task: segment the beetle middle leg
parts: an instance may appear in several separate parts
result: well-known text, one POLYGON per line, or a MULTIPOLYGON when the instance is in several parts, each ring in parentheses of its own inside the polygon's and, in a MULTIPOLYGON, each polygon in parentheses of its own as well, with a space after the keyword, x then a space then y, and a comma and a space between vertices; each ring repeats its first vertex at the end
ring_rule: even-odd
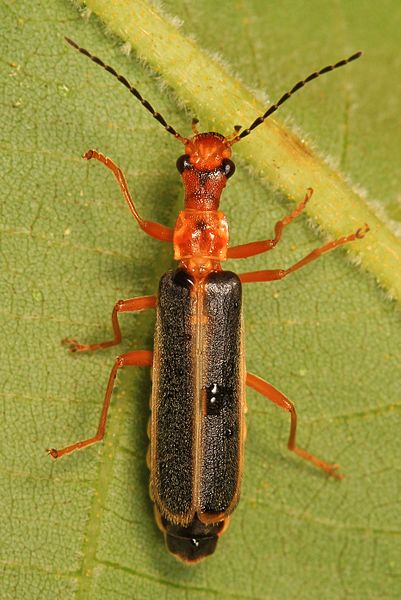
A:
POLYGON ((69 338, 65 338, 62 343, 70 346, 69 351, 72 352, 78 352, 91 351, 111 347, 120 343, 122 338, 121 331, 118 319, 118 313, 125 312, 137 312, 148 309, 152 309, 156 307, 156 296, 145 296, 141 297, 137 297, 124 300, 119 300, 114 306, 112 314, 112 323, 114 334, 114 339, 99 343, 91 344, 80 344, 77 340, 69 338))
POLYGON ((95 436, 82 440, 58 450, 53 448, 47 450, 51 457, 55 459, 78 450, 102 440, 105 434, 105 430, 112 392, 115 379, 118 371, 121 367, 128 366, 144 366, 151 367, 153 362, 153 352, 145 350, 137 350, 118 356, 111 371, 106 391, 97 431, 95 436))
POLYGON ((288 449, 307 461, 320 468, 330 475, 341 480, 344 476, 336 472, 340 465, 329 463, 300 448, 296 444, 297 414, 294 405, 286 396, 269 383, 251 373, 247 373, 246 380, 246 384, 258 392, 278 406, 290 413, 291 420, 290 431, 288 442, 288 449))
POLYGON ((243 273, 239 275, 241 282, 244 283, 260 282, 273 281, 282 279, 289 274, 301 268, 316 259, 323 254, 330 251, 339 246, 353 241, 357 239, 363 239, 369 230, 368 224, 363 227, 359 229, 354 233, 328 242, 322 246, 312 251, 305 257, 290 267, 286 269, 265 270, 243 273))

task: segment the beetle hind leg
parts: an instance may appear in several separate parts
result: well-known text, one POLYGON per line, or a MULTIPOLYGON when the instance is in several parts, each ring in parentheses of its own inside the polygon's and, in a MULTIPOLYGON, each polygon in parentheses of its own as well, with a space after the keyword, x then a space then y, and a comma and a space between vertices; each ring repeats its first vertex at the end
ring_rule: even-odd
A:
POLYGON ((296 445, 297 413, 294 405, 286 396, 269 383, 251 373, 247 373, 246 380, 246 384, 258 392, 278 406, 290 413, 291 420, 289 437, 288 442, 288 449, 317 467, 323 470, 328 474, 339 480, 345 476, 337 472, 339 465, 329 463, 304 450, 296 445))
POLYGON ((120 368, 126 366, 152 366, 153 358, 153 352, 145 350, 138 350, 123 354, 116 358, 115 362, 110 374, 97 431, 94 436, 77 442, 73 444, 60 449, 51 448, 46 450, 53 459, 59 458, 64 455, 72 453, 76 450, 81 449, 102 440, 104 438, 108 413, 115 379, 120 368))

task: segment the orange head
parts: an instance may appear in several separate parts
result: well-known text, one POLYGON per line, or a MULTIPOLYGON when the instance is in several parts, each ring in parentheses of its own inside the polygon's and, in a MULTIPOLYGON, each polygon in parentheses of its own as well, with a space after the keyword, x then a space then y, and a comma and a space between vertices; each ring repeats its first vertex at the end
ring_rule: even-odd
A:
POLYGON ((187 208, 193 208, 199 210, 217 210, 221 194, 226 184, 227 179, 235 172, 235 164, 230 160, 231 154, 231 143, 227 138, 220 134, 213 132, 196 134, 193 138, 183 140, 186 154, 182 155, 177 161, 177 168, 182 176, 185 188, 185 204, 187 208))
POLYGON ((220 167, 225 159, 229 159, 232 153, 229 141, 221 134, 211 132, 209 133, 199 133, 192 138, 185 140, 185 151, 189 158, 189 162, 199 171, 209 171, 220 167))

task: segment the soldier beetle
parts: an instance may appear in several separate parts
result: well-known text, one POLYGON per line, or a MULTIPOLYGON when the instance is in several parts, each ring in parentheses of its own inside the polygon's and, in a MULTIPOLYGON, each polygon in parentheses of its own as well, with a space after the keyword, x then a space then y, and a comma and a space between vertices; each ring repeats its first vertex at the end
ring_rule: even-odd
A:
POLYGON ((184 153, 178 159, 176 165, 185 186, 184 209, 179 214, 174 228, 142 219, 135 206, 122 171, 112 160, 96 150, 85 152, 84 159, 99 161, 113 173, 131 212, 141 229, 155 239, 172 244, 178 268, 161 276, 158 295, 118 300, 112 312, 113 339, 95 344, 82 344, 73 339, 64 340, 71 352, 92 351, 120 344, 121 338, 118 314, 156 308, 156 325, 154 351, 136 350, 118 356, 111 371, 97 432, 94 436, 58 450, 50 448, 49 453, 55 459, 103 439, 113 386, 118 370, 125 366, 147 366, 153 369, 149 451, 150 485, 157 523, 164 534, 168 549, 178 558, 187 563, 196 563, 214 552, 218 539, 225 530, 239 499, 245 439, 245 385, 249 386, 290 414, 289 450, 339 480, 338 466, 317 457, 296 445, 297 415, 293 404, 284 394, 259 377, 246 371, 243 348, 243 329, 241 307, 241 284, 246 283, 275 281, 283 278, 337 247, 364 237, 368 230, 367 224, 351 234, 324 244, 287 269, 266 270, 237 274, 222 269, 221 263, 227 258, 242 259, 269 251, 277 245, 284 229, 303 211, 313 192, 309 187, 301 203, 275 225, 274 238, 230 247, 226 217, 219 209, 220 195, 236 168, 231 159, 233 146, 247 136, 304 85, 323 74, 343 66, 360 57, 360 52, 311 74, 299 82, 244 130, 238 125, 228 137, 216 132, 198 132, 196 118, 192 123, 193 136, 187 138, 178 133, 122 75, 66 37, 70 45, 117 78, 142 104, 160 124, 184 146, 184 153))

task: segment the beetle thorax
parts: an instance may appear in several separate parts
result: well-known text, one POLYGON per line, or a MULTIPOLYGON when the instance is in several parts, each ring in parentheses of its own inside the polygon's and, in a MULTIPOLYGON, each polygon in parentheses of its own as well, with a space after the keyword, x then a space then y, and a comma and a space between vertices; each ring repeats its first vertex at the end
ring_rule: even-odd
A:
POLYGON ((226 260, 228 241, 229 237, 227 220, 223 212, 215 210, 208 211, 192 209, 187 209, 180 212, 174 230, 174 258, 181 261, 183 265, 191 271, 201 273, 220 269, 220 261, 226 260))

